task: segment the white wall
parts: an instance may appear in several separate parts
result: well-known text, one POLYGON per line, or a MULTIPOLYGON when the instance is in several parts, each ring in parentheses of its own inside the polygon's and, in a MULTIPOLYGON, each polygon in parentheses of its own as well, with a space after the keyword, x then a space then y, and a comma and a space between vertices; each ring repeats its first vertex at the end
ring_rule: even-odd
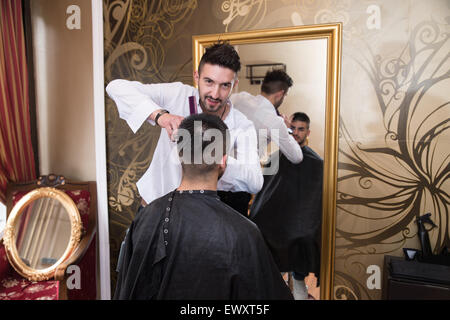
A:
POLYGON ((40 168, 40 174, 54 173, 63 175, 70 180, 97 181, 98 236, 100 294, 102 299, 110 299, 109 245, 106 174, 106 161, 103 64, 103 4, 101 0, 32 0, 31 6, 36 92, 38 136, 40 168))

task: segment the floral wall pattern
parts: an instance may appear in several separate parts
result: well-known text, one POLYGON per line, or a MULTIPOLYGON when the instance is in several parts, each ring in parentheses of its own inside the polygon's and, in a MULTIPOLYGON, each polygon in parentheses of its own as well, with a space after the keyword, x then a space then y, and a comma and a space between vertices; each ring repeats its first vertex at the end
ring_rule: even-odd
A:
MULTIPOLYGON (((337 217, 336 234, 335 299, 381 299, 381 287, 367 285, 369 265, 382 267, 384 254, 401 256, 403 247, 420 248, 415 221, 416 217, 429 211, 438 227, 429 232, 435 253, 450 244, 449 234, 450 104, 450 26, 450 3, 444 0, 404 0, 398 1, 332 0, 158 0, 104 0, 105 62, 105 84, 118 77, 149 83, 179 81, 192 84, 192 35, 335 22, 343 22, 343 50, 342 65, 337 217)), ((112 278, 113 290, 116 276, 115 270, 119 246, 141 202, 135 184, 148 167, 160 132, 158 128, 146 124, 134 135, 117 113, 114 103, 106 97, 108 184, 112 278)))
POLYGON ((376 139, 357 137, 349 127, 356 125, 342 115, 340 148, 338 200, 337 257, 343 264, 343 270, 337 271, 337 280, 347 284, 336 292, 337 296, 370 298, 371 294, 366 285, 349 276, 344 271, 352 271, 363 276, 369 264, 361 264, 361 257, 372 256, 382 260, 384 254, 401 255, 404 247, 420 248, 417 236, 416 218, 428 212, 432 213, 432 219, 439 227, 429 232, 435 255, 450 245, 449 232, 449 177, 450 173, 449 150, 450 104, 448 90, 450 83, 448 24, 442 24, 434 20, 423 20, 411 29, 408 41, 397 55, 386 57, 381 53, 368 55, 363 59, 355 59, 373 93, 373 103, 380 122, 376 132, 382 136, 376 139))

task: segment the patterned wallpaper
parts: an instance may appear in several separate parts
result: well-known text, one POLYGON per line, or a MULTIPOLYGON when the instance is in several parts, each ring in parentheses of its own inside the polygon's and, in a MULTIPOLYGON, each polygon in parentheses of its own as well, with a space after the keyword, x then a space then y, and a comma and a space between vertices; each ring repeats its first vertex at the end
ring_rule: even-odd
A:
MULTIPOLYGON (((117 78, 125 78, 149 83, 179 81, 192 84, 192 35, 335 22, 343 22, 343 55, 342 64, 337 217, 336 236, 335 299, 381 299, 381 284, 375 276, 381 271, 385 254, 401 256, 403 247, 420 248, 415 220, 418 215, 431 212, 433 221, 439 226, 429 233, 436 252, 446 245, 450 247, 449 226, 450 93, 450 40, 450 3, 445 0, 377 0, 133 0, 104 0, 105 64, 105 83, 117 78)), ((145 124, 135 135, 119 117, 114 103, 106 97, 108 185, 112 279, 113 291, 116 277, 115 270, 119 246, 140 202, 135 184, 148 167, 160 133, 158 128, 145 124)))

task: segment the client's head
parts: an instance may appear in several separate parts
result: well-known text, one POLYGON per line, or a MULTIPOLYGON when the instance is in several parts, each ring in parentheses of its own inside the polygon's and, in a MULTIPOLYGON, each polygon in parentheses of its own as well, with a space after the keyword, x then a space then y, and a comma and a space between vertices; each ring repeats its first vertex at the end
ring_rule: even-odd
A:
POLYGON ((214 179, 215 184, 223 173, 226 166, 226 154, 228 138, 228 128, 224 122, 218 117, 213 115, 203 113, 189 116, 182 121, 176 133, 178 152, 182 168, 183 180, 203 180, 214 179))

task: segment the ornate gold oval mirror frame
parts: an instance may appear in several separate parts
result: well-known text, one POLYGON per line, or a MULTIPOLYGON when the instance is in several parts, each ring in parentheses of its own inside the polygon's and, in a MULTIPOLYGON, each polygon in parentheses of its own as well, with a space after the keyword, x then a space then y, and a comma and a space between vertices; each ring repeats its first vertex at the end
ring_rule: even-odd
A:
POLYGON ((7 256, 11 264, 18 273, 24 277, 32 281, 40 281, 52 278, 57 267, 69 257, 80 241, 82 230, 82 224, 79 212, 77 207, 73 200, 64 191, 49 187, 38 188, 29 192, 20 199, 13 207, 7 221, 3 238, 7 256), (28 266, 20 257, 16 245, 16 238, 17 236, 15 228, 21 216, 29 204, 38 199, 46 197, 54 199, 60 202, 67 211, 70 219, 71 231, 69 242, 63 254, 54 264, 47 268, 39 270, 28 266))
POLYGON ((197 70, 201 58, 204 52, 205 48, 215 43, 219 40, 228 42, 233 45, 305 40, 320 39, 326 39, 327 43, 326 107, 325 114, 324 169, 323 194, 321 265, 320 278, 320 298, 326 300, 332 299, 334 276, 335 230, 336 200, 338 145, 339 111, 340 81, 342 38, 342 23, 315 25, 237 32, 217 34, 212 34, 193 36, 193 71, 197 70))

